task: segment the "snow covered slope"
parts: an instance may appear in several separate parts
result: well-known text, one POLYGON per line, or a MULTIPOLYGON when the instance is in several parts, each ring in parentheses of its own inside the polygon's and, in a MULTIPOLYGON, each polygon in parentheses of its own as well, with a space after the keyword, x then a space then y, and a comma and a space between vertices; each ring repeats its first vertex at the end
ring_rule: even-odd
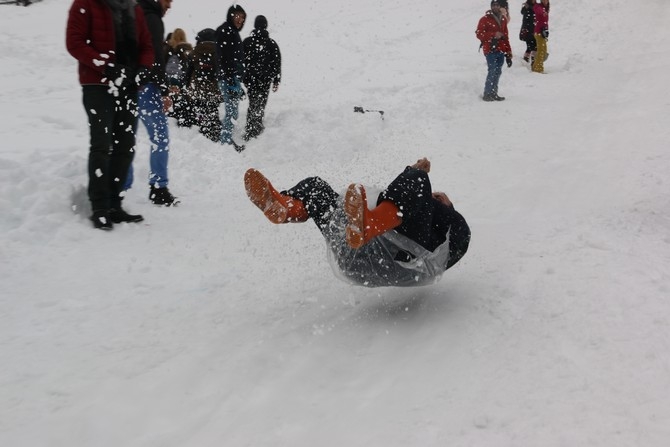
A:
MULTIPOLYGON (((504 70, 499 91, 508 100, 493 104, 480 101, 486 68, 473 31, 489 2, 450 2, 259 0, 243 5, 249 14, 242 36, 248 36, 257 13, 266 15, 283 55, 283 83, 266 108, 266 132, 241 154, 212 143, 190 129, 171 128, 170 189, 184 201, 178 208, 155 208, 147 202, 148 141, 140 129, 135 185, 124 205, 145 216, 145 225, 120 225, 108 234, 90 228, 85 195, 88 132, 74 61, 63 48, 68 0, 47 0, 26 8, 2 6, 0 18, 5 44, 0 49, 0 353, 0 445, 9 447, 360 446, 665 446, 670 438, 670 281, 669 108, 667 41, 670 5, 666 0, 590 2, 563 0, 552 3, 547 74, 532 74, 520 59, 525 46, 518 38, 520 0, 511 8, 514 67, 504 70), (434 189, 446 191, 472 226, 470 253, 435 286, 411 289, 362 289, 337 281, 330 270, 321 236, 312 224, 272 226, 246 199, 241 176, 251 166, 261 170, 281 188, 310 175, 319 175, 341 189, 354 180, 384 187, 404 166, 425 155, 431 159, 434 189), (355 105, 386 111, 384 115, 352 113, 355 105)), ((215 0, 175 1, 165 20, 167 29, 184 28, 192 41, 199 29, 219 26, 229 5, 215 0)))

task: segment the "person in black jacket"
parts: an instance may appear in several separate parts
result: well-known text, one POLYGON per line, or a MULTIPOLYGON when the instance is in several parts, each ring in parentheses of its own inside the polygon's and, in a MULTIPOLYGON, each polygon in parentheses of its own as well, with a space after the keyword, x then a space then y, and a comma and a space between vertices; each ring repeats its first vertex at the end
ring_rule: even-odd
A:
MULTIPOLYGON (((139 116, 147 131, 150 142, 150 148, 149 199, 153 204, 165 206, 175 205, 180 202, 171 193, 168 188, 168 164, 169 138, 167 113, 173 106, 167 85, 163 45, 165 40, 164 35, 164 26, 162 18, 171 6, 172 0, 138 0, 137 4, 143 9, 147 25, 152 38, 155 60, 150 72, 145 74, 149 81, 140 89, 138 98, 139 108, 139 116)), ((129 189, 132 185, 133 179, 132 165, 125 184, 125 189, 129 189)))
POLYGON ((377 196, 375 207, 369 208, 367 204, 367 194, 364 186, 356 183, 350 185, 342 197, 325 181, 319 177, 308 177, 287 190, 279 192, 262 173, 252 168, 247 170, 244 177, 245 190, 251 202, 260 209, 269 221, 276 224, 305 222, 310 219, 315 223, 327 242, 329 261, 337 277, 351 283, 368 287, 397 286, 414 286, 434 283, 448 269, 458 262, 468 250, 471 234, 468 224, 445 193, 433 191, 429 176, 431 165, 429 159, 423 158, 407 167, 377 196))
POLYGON ((236 151, 240 152, 245 149, 243 145, 239 145, 233 141, 233 121, 237 120, 239 112, 239 102, 245 95, 241 85, 244 74, 244 53, 243 44, 239 33, 244 25, 246 18, 246 13, 240 5, 235 4, 228 9, 226 21, 216 29, 216 40, 217 62, 219 73, 219 85, 225 104, 225 116, 222 122, 221 144, 233 145, 236 151))
POLYGON ((263 121, 264 113, 271 86, 273 92, 277 92, 281 78, 281 55, 278 44, 270 37, 267 29, 268 23, 265 16, 260 15, 255 18, 254 29, 250 36, 243 41, 245 60, 245 70, 244 83, 247 88, 249 100, 249 106, 247 116, 246 130, 244 136, 245 141, 257 137, 264 129, 263 121))
POLYGON ((527 0, 523 3, 521 11, 522 17, 522 22, 519 36, 520 40, 526 42, 526 50, 523 57, 525 62, 532 63, 532 60, 535 56, 537 45, 534 35, 535 18, 534 17, 534 0, 527 0))

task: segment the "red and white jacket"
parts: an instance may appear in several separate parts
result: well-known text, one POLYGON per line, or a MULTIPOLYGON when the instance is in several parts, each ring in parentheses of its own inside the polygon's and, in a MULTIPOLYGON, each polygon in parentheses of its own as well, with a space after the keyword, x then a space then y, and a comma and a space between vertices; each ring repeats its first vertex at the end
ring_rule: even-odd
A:
POLYGON ((499 23, 494 16, 490 9, 479 21, 476 31, 476 36, 482 43, 484 55, 488 55, 491 51, 491 42, 497 32, 503 33, 503 37, 499 39, 497 50, 502 52, 510 56, 513 54, 509 40, 509 36, 506 19, 501 14, 499 23))
MULTIPOLYGON (((114 63, 116 59, 115 52, 116 41, 114 24, 111 9, 101 0, 74 0, 69 12, 66 33, 66 46, 68 51, 78 62, 79 81, 82 85, 89 84, 97 84, 106 85, 108 82, 103 82, 105 69, 108 63, 114 63)), ((154 62, 154 53, 150 35, 142 9, 136 5, 135 11, 138 52, 137 67, 151 67, 154 62)))

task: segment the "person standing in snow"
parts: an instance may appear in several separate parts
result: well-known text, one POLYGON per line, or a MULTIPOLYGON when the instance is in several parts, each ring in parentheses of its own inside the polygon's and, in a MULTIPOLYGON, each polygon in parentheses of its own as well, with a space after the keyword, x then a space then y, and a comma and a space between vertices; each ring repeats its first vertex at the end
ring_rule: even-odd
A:
POLYGON ((181 112, 177 118, 180 125, 190 127, 197 124, 201 133, 214 142, 220 142, 222 125, 219 116, 219 108, 223 100, 217 79, 216 56, 215 29, 207 28, 199 32, 196 37, 196 45, 190 56, 190 62, 185 75, 185 87, 181 96, 183 104, 180 108, 181 112))
MULTIPOLYGON (((177 199, 171 193, 168 188, 169 135, 167 113, 172 107, 173 103, 168 90, 165 71, 164 50, 164 26, 162 18, 171 6, 172 0, 137 0, 138 4, 143 10, 148 28, 151 34, 154 53, 154 63, 148 76, 147 83, 140 89, 139 98, 140 119, 146 128, 150 142, 149 200, 155 205, 170 206, 178 203, 177 199)), ((133 171, 131 166, 125 186, 127 190, 133 185, 133 171)))
POLYGON ((544 73, 544 62, 548 56, 547 49, 547 42, 549 34, 548 24, 550 4, 549 0, 538 0, 533 9, 535 18, 534 35, 537 47, 537 51, 535 59, 532 65, 532 72, 544 73))
POLYGON ((151 37, 147 28, 142 9, 131 0, 74 0, 69 11, 66 32, 66 46, 68 51, 78 62, 79 80, 82 86, 84 107, 88 117, 90 136, 90 149, 88 161, 88 194, 92 209, 91 221, 96 229, 111 230, 114 223, 143 221, 142 216, 129 214, 121 207, 124 191, 123 186, 134 156, 138 96, 136 74, 148 70, 154 60, 151 37))
POLYGON ((521 27, 519 35, 520 40, 526 42, 526 50, 523 57, 525 62, 533 62, 536 53, 537 45, 534 34, 535 21, 533 8, 534 6, 534 0, 526 0, 523 4, 521 9, 522 21, 521 27))
POLYGON ((500 4, 498 0, 493 0, 490 4, 491 9, 480 19, 476 31, 476 36, 481 42, 484 54, 486 58, 488 68, 488 72, 485 83, 484 92, 482 99, 485 101, 502 101, 506 99, 498 95, 498 87, 503 65, 506 60, 508 68, 512 66, 512 52, 509 40, 507 21, 501 12, 500 4))
POLYGON ((281 78, 281 56, 278 44, 270 37, 267 29, 268 23, 265 16, 260 15, 255 18, 254 29, 250 36, 243 41, 245 61, 245 69, 244 82, 246 86, 249 100, 246 128, 244 138, 246 141, 259 135, 264 131, 263 118, 271 87, 273 92, 277 92, 281 78))
POLYGON ((444 272, 458 262, 466 254, 470 240, 470 230, 463 216, 457 212, 447 195, 441 192, 433 192, 429 177, 430 163, 428 159, 422 158, 399 174, 377 198, 375 208, 368 209, 365 188, 359 184, 350 184, 343 198, 328 184, 319 177, 308 177, 286 191, 278 192, 264 175, 255 169, 246 170, 244 181, 247 194, 251 202, 259 208, 272 223, 304 222, 312 218, 329 245, 329 260, 335 274, 341 279, 354 284, 369 287, 426 285, 436 282, 444 272))
POLYGON ((239 113, 239 102, 245 95, 241 85, 244 75, 244 50, 242 41, 239 33, 243 27, 246 19, 246 13, 240 5, 234 4, 228 10, 225 22, 216 29, 217 64, 219 71, 219 87, 225 103, 225 116, 222 121, 222 130, 220 142, 225 145, 232 145, 237 152, 244 151, 244 146, 236 143, 233 139, 233 121, 237 120, 239 113))

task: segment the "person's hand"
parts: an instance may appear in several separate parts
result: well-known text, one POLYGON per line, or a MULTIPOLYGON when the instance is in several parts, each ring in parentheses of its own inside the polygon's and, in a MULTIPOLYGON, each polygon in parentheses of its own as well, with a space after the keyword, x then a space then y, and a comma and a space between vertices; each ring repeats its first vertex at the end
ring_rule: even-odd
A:
POLYGON ((506 62, 508 67, 511 67, 513 63, 512 57, 513 56, 509 54, 507 55, 506 56, 506 62))
POLYGON ((171 97, 169 96, 163 96, 162 99, 163 113, 167 113, 172 110, 173 105, 173 101, 171 97))
POLYGON ((504 37, 504 33, 503 33, 499 31, 497 31, 494 36, 496 39, 500 39, 504 37))
POLYGON ((453 204, 448 197, 444 192, 434 192, 432 195, 433 198, 442 203, 448 206, 454 207, 453 206, 453 204))
POLYGON ((149 68, 145 67, 140 67, 137 73, 136 81, 138 86, 142 87, 148 84, 148 83, 155 82, 154 77, 152 72, 149 68))
POLYGON ((126 88, 133 84, 135 75, 134 70, 130 67, 119 64, 108 64, 104 70, 104 76, 107 80, 112 82, 116 87, 121 88, 126 88))
POLYGON ((272 87, 272 91, 275 92, 278 90, 279 86, 279 84, 278 83, 274 83, 272 87))
POLYGON ((541 30, 541 32, 542 36, 546 39, 548 39, 549 33, 548 27, 547 29, 546 27, 541 30))
POLYGON ((424 171, 424 172, 429 173, 430 171, 431 164, 429 160, 425 157, 421 159, 420 159, 414 164, 410 167, 417 169, 424 171))

